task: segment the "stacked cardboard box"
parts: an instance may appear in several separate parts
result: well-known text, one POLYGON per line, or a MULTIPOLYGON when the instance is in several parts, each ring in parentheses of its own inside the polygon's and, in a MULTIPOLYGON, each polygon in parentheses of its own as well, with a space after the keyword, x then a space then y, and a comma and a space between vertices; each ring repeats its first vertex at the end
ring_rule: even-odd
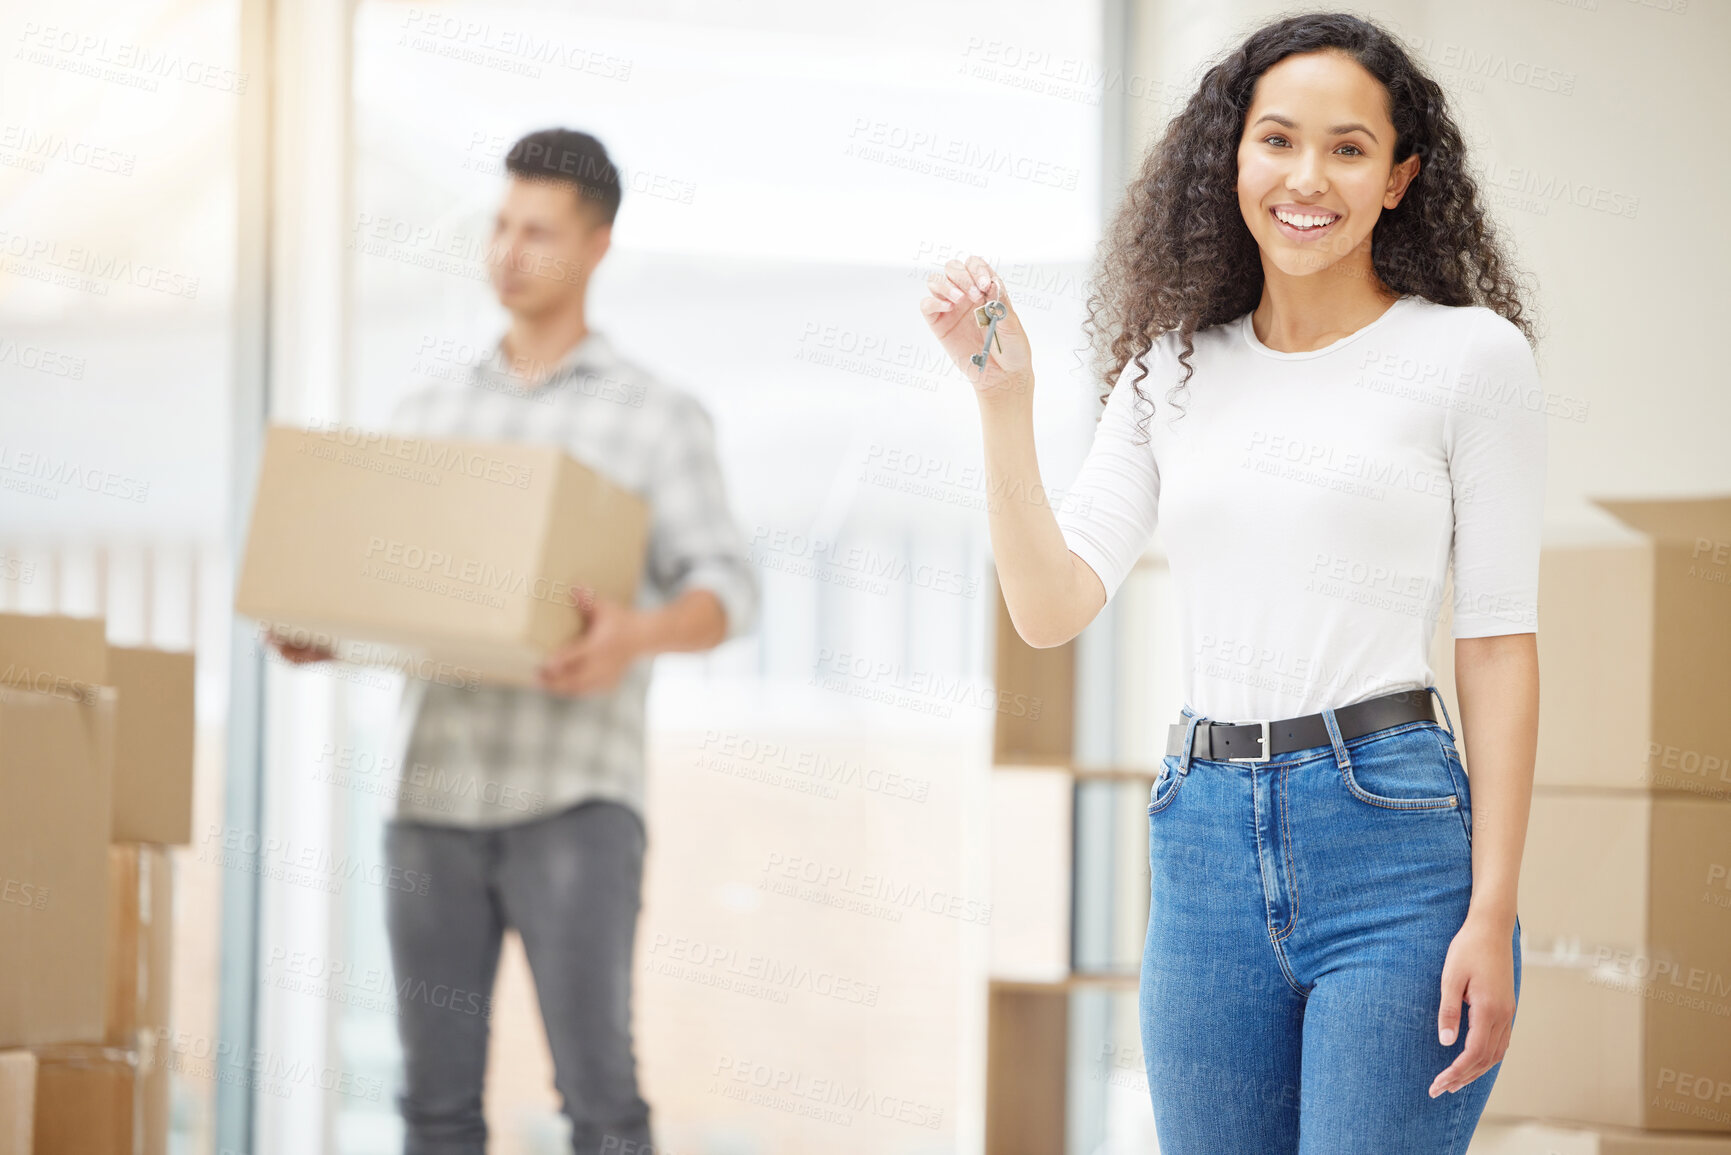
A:
POLYGON ((44 1155, 164 1155, 168 1117, 168 1071, 153 1059, 156 1037, 167 1029, 173 875, 166 845, 189 841, 193 719, 193 659, 189 654, 107 646, 101 619, 0 614, 0 787, 8 801, 0 815, 0 1046, 0 1080, 0 1155, 16 1150, 44 1155))
POLYGON ((29 1050, 0 1051, 0 1155, 32 1155, 34 1139, 34 1106, 36 1099, 37 1059, 29 1050))
POLYGON ((0 614, 0 788, 7 803, 0 807, 0 1047, 101 1038, 106 959, 104 934, 116 692, 107 686, 106 645, 100 620, 0 614))
POLYGON ((165 1155, 169 1102, 169 1073, 157 1044, 169 1026, 169 979, 172 960, 172 879, 170 858, 165 846, 149 843, 116 843, 109 848, 111 890, 109 916, 110 967, 104 1042, 133 1056, 135 1126, 139 1136, 137 1155, 165 1155))
POLYGON ((1524 968, 1519 1027, 1491 1100, 1497 1113, 1559 1118, 1665 1130, 1731 1131, 1731 908, 1731 891, 1719 880, 1731 860, 1731 802, 1661 794, 1619 796, 1611 792, 1548 787, 1536 789, 1523 870, 1522 905, 1524 968))
POLYGON ((1617 1151, 1719 1151, 1720 1147, 1663 1146, 1673 1132, 1731 1132, 1731 708, 1731 498, 1690 501, 1599 503, 1637 533, 1633 540, 1547 549, 1541 561, 1541 719, 1534 794, 1520 882, 1523 970, 1516 1026, 1486 1110, 1487 1118, 1561 1121, 1580 1126, 1578 1140, 1518 1150, 1617 1151))
POLYGON ((132 1155, 136 1150, 136 1056, 130 1051, 87 1044, 44 1046, 36 1049, 37 1064, 34 1151, 37 1155, 132 1155))
POLYGON ((112 842, 187 845, 191 835, 195 663, 193 654, 138 647, 108 646, 107 660, 110 682, 120 692, 117 718, 112 842))
POLYGON ((1466 1155, 1731 1155, 1731 1136, 1700 1135, 1624 1128, 1575 1126, 1527 1120, 1486 1119, 1475 1132, 1466 1155))
POLYGON ((533 686, 541 659, 578 631, 581 620, 573 592, 583 586, 629 605, 635 601, 649 538, 647 502, 551 446, 419 439, 341 429, 274 426, 268 432, 236 596, 235 610, 299 644, 326 645, 344 660, 389 666, 413 677, 463 686, 487 682, 533 686))

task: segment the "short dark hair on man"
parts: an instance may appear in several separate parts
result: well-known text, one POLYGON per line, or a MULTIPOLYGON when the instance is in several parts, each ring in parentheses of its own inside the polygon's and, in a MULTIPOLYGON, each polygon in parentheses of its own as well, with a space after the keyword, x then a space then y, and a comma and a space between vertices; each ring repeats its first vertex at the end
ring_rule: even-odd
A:
POLYGON ((558 181, 573 186, 584 204, 595 207, 601 224, 612 225, 621 201, 621 187, 617 170, 600 141, 590 134, 565 128, 549 128, 530 133, 516 142, 506 155, 505 166, 508 173, 521 179, 558 181))

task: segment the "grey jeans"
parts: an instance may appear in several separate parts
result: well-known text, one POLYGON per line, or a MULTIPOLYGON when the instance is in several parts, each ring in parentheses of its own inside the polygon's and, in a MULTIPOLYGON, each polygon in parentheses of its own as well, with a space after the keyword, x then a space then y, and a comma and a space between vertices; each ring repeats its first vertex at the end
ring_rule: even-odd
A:
POLYGON ((650 1150, 649 1107, 638 1092, 630 1026, 631 970, 646 838, 640 816, 612 801, 589 801, 549 816, 500 828, 461 828, 392 820, 385 827, 385 860, 405 878, 426 878, 426 890, 387 888, 387 925, 393 962, 406 1083, 398 1102, 406 1125, 405 1155, 484 1155, 487 1131, 482 1109, 491 998, 504 929, 518 930, 531 969, 576 1155, 603 1155, 650 1150))

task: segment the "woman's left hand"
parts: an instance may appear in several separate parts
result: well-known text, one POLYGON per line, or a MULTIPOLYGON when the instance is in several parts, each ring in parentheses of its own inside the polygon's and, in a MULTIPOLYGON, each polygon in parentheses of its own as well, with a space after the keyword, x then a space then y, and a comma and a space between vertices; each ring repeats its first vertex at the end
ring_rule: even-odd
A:
POLYGON ((1471 1008, 1465 1046, 1448 1068, 1438 1074, 1429 1091, 1431 1098, 1466 1086, 1503 1058, 1510 1040, 1516 1004, 1512 942, 1514 922, 1470 914, 1449 945, 1443 970, 1438 1021, 1439 1041, 1446 1046, 1456 1041, 1463 999, 1471 1008))

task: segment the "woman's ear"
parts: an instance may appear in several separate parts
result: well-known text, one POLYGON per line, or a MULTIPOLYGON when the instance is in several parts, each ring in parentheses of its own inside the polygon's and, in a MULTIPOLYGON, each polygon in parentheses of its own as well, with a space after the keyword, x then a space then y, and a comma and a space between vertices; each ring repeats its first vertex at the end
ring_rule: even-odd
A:
POLYGON ((1420 157, 1416 153, 1393 167, 1384 200, 1384 210, 1390 210, 1398 206, 1412 180, 1416 177, 1420 164, 1420 157))

